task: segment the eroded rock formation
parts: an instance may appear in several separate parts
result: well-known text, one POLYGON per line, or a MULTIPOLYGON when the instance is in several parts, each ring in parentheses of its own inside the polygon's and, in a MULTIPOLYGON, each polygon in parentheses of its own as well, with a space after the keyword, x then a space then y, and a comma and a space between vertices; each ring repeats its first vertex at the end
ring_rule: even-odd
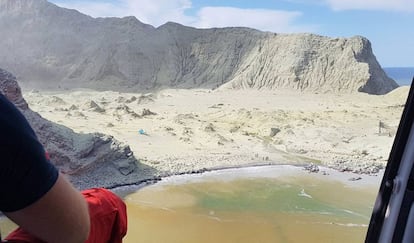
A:
POLYGON ((4 33, 0 39, 0 66, 16 74, 24 87, 36 87, 53 89, 86 87, 101 90, 114 90, 123 91, 157 89, 165 87, 184 88, 232 88, 279 89, 284 88, 315 92, 365 92, 375 94, 384 94, 397 87, 396 83, 387 77, 376 60, 368 40, 359 36, 348 38, 331 38, 308 34, 277 34, 245 28, 232 28, 196 29, 169 22, 157 28, 142 23, 134 17, 116 18, 93 18, 73 10, 61 8, 44 0, 0 0, 0 32, 4 33))
POLYGON ((22 96, 19 86, 15 77, 7 71, 0 69, 0 91, 20 109, 35 131, 40 141, 48 152, 52 162, 80 188, 98 186, 111 187, 118 185, 132 183, 144 178, 138 176, 142 171, 137 167, 138 163, 128 146, 121 143, 109 136, 102 134, 95 133, 91 134, 78 134, 66 127, 51 122, 43 118, 37 113, 32 111, 22 96))

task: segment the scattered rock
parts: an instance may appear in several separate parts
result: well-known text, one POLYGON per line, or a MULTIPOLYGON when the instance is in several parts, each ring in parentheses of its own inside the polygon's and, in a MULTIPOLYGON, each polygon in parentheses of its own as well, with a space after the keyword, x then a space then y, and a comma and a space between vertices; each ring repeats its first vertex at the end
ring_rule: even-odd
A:
POLYGON ((144 108, 141 115, 142 117, 146 116, 157 115, 157 113, 153 112, 148 109, 146 109, 144 108))
POLYGON ((85 110, 101 113, 105 112, 105 109, 101 108, 97 103, 91 100, 87 102, 83 105, 83 106, 85 110))
POLYGON ((72 104, 69 108, 70 111, 78 110, 79 108, 79 107, 73 104, 73 106, 72 104))
POLYGON ((229 140, 224 137, 220 135, 218 135, 219 139, 220 140, 216 143, 219 145, 223 145, 227 143, 231 142, 234 140, 229 140))
POLYGON ((218 109, 223 108, 221 107, 225 104, 220 103, 218 104, 216 104, 209 107, 207 108, 213 108, 218 109))
POLYGON ((238 125, 233 127, 229 130, 230 133, 234 133, 238 131, 238 130, 242 127, 238 125))
POLYGON ((118 103, 124 103, 126 100, 127 99, 123 96, 118 96, 114 101, 118 103))
POLYGON ((269 136, 272 137, 276 136, 281 130, 278 128, 271 128, 271 130, 269 136))
POLYGON ((45 103, 45 104, 52 105, 52 104, 55 105, 66 105, 66 102, 61 98, 56 96, 52 96, 46 100, 45 103))
POLYGON ((125 99, 125 103, 131 103, 137 100, 137 97, 136 96, 132 96, 132 97, 126 100, 125 99))
POLYGON ((137 103, 140 104, 146 104, 154 102, 154 95, 150 93, 151 94, 144 94, 139 97, 137 103))
POLYGON ((317 173, 319 172, 319 168, 316 164, 312 163, 310 163, 310 164, 304 167, 304 169, 311 173, 317 173))
POLYGON ((119 104, 114 110, 113 115, 118 117, 119 120, 121 120, 122 115, 128 115, 134 118, 141 118, 141 116, 136 113, 128 106, 124 104, 119 104))
POLYGON ((192 135, 193 133, 192 129, 189 127, 184 127, 183 134, 184 135, 192 135))
POLYGON ((212 123, 209 123, 204 129, 204 131, 209 132, 215 132, 216 131, 212 123))

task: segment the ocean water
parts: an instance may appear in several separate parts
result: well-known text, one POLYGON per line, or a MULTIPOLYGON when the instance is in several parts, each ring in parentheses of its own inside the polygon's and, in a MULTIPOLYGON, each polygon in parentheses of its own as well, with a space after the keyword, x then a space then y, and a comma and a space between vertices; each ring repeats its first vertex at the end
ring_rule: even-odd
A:
POLYGON ((276 173, 272 176, 263 172, 264 176, 249 176, 247 172, 240 177, 234 177, 227 175, 202 179, 199 175, 193 179, 187 176, 185 181, 169 181, 143 188, 125 197, 128 208, 129 224, 129 232, 124 242, 128 243, 137 242, 158 242, 183 243, 197 242, 201 243, 214 242, 233 242, 242 243, 261 242, 265 243, 290 242, 363 242, 371 214, 377 190, 376 186, 356 187, 341 183, 337 181, 306 173, 293 174, 289 172, 285 175, 276 173))
POLYGON ((387 75, 391 78, 395 80, 400 86, 411 85, 412 80, 414 76, 414 67, 385 67, 387 68, 383 68, 387 75))

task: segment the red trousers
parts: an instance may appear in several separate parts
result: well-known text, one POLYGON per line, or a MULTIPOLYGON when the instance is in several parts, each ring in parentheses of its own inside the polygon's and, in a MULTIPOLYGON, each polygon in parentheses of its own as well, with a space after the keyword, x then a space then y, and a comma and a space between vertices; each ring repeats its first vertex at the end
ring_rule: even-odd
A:
MULTIPOLYGON (((89 205, 89 210, 91 226, 89 238, 85 243, 122 243, 122 238, 126 235, 127 229, 127 220, 126 207, 123 201, 117 196, 108 190, 100 188, 95 188, 82 191, 82 193, 89 205)), ((27 243, 45 243, 20 228, 18 228, 7 236, 5 240, 12 242, 27 243)))

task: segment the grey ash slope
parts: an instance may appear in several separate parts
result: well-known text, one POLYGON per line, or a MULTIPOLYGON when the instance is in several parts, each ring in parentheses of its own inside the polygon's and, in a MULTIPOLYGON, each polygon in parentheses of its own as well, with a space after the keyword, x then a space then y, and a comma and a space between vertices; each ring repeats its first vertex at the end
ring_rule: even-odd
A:
POLYGON ((134 183, 150 178, 154 177, 155 171, 139 163, 132 154, 129 146, 121 143, 109 136, 99 133, 83 134, 79 134, 68 128, 49 121, 43 118, 37 113, 32 111, 22 96, 21 91, 15 76, 4 70, 0 69, 0 93, 4 94, 7 98, 17 106, 32 126, 41 142, 50 155, 52 162, 58 167, 60 171, 66 174, 77 187, 82 189, 93 187, 114 187, 120 185, 134 183))
POLYGON ((167 87, 180 88, 239 88, 274 89, 285 88, 315 92, 355 92, 359 91, 376 94, 384 94, 397 87, 396 83, 385 75, 373 54, 369 41, 363 37, 341 38, 331 38, 308 34, 276 34, 244 28, 196 29, 173 23, 168 23, 157 28, 142 23, 133 17, 117 18, 92 18, 76 11, 60 8, 44 0, 0 0, 0 32, 5 33, 0 40, 0 66, 16 74, 24 87, 32 86, 51 89, 80 87, 104 90, 133 90, 156 89, 167 87))

